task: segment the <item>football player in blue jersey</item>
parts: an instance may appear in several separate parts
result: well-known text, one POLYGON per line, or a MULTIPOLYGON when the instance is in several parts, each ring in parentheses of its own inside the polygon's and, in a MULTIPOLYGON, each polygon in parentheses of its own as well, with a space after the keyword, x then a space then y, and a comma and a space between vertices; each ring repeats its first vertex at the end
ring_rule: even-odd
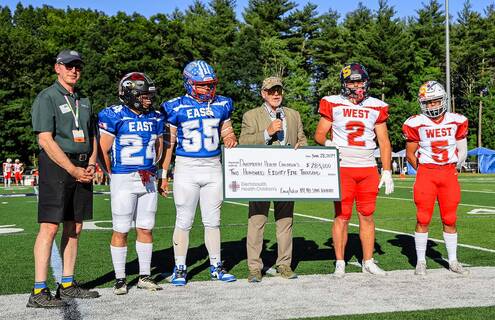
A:
POLYGON ((139 264, 139 279, 136 287, 151 290, 158 290, 162 289, 150 276, 153 243, 152 232, 155 222, 155 216, 157 208, 157 200, 156 163, 159 159, 163 149, 164 119, 160 112, 154 110, 152 104, 155 93, 155 84, 145 73, 133 72, 124 76, 119 83, 119 97, 123 104, 107 107, 99 113, 100 146, 107 169, 111 175, 110 187, 113 231, 110 248, 116 279, 114 293, 118 295, 127 294, 127 289, 125 268, 127 252, 127 235, 131 228, 134 220, 137 234, 136 247, 139 264))
POLYGON ((233 101, 229 98, 215 94, 218 80, 212 67, 204 61, 199 60, 188 63, 183 72, 186 95, 173 99, 162 104, 161 109, 167 120, 166 151, 162 167, 160 191, 163 196, 167 196, 168 188, 166 174, 171 161, 174 146, 177 142, 173 188, 174 201, 176 206, 176 220, 173 238, 173 243, 175 259, 175 266, 171 281, 173 285, 181 286, 186 284, 186 258, 189 241, 189 232, 192 226, 198 201, 200 204, 202 220, 205 229, 204 236, 205 245, 208 251, 210 262, 210 274, 212 279, 231 282, 236 280, 235 276, 228 273, 222 265, 220 250, 220 213, 223 197, 222 187, 223 183, 222 172, 220 160, 220 138, 222 138, 225 147, 229 148, 237 146, 237 140, 233 130, 230 118, 233 111, 233 101))

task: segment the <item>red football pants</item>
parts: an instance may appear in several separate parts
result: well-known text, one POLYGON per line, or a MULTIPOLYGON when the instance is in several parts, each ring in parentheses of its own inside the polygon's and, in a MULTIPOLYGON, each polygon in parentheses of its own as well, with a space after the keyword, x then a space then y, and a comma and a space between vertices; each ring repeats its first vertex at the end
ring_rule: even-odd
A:
POLYGON ((368 216, 374 213, 376 206, 376 200, 378 193, 379 175, 376 167, 352 168, 347 167, 343 168, 340 168, 340 180, 342 196, 342 200, 334 202, 335 210, 335 216, 348 221, 351 218, 354 201, 356 201, 356 208, 358 212, 364 216, 368 216))
POLYGON ((428 225, 432 217, 436 200, 438 200, 441 218, 444 225, 451 226, 455 225, 457 217, 456 212, 461 196, 460 186, 458 182, 458 174, 455 165, 445 165, 441 166, 432 164, 420 164, 418 168, 416 179, 414 186, 414 199, 417 209, 417 222, 422 225, 428 225))

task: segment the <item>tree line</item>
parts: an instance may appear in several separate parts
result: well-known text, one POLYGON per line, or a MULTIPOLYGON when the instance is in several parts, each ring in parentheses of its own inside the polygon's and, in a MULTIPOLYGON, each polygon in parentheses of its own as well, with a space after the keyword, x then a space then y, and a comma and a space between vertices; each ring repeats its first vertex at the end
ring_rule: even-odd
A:
MULTIPOLYGON (((55 57, 60 50, 70 48, 82 53, 86 63, 79 86, 91 99, 95 112, 117 101, 117 85, 120 78, 129 71, 144 71, 155 81, 158 89, 157 102, 161 102, 183 94, 182 69, 190 60, 203 59, 213 65, 219 78, 218 93, 233 98, 236 108, 232 119, 236 133, 240 132, 241 119, 244 112, 261 104, 259 92, 262 79, 269 75, 283 76, 286 87, 284 104, 301 112, 306 134, 311 141, 319 117, 315 111, 322 96, 340 93, 339 71, 346 62, 359 62, 367 66, 371 79, 371 95, 383 99, 390 104, 389 132, 394 152, 403 149, 406 144, 400 132, 403 123, 410 115, 420 112, 416 97, 420 84, 428 80, 445 81, 445 12, 439 0, 426 1, 411 17, 399 18, 393 7, 385 0, 378 0, 378 10, 371 10, 361 3, 357 9, 342 16, 333 9, 319 14, 317 6, 310 3, 301 8, 291 0, 250 0, 242 14, 243 22, 236 18, 235 0, 211 0, 207 2, 197 1, 184 11, 176 10, 169 14, 157 14, 148 18, 136 13, 131 15, 121 12, 111 16, 99 11, 86 9, 58 9, 48 6, 36 8, 19 4, 14 8, 0 7, 0 158, 19 158, 28 163, 33 161, 38 146, 31 129, 30 108, 36 94, 55 80, 53 68, 55 57)), ((470 121, 468 143, 470 148, 478 146, 479 106, 484 105, 481 120, 483 146, 495 149, 495 99, 494 95, 495 55, 495 6, 489 6, 481 13, 474 11, 467 0, 462 10, 452 21, 450 32, 452 104, 454 111, 466 115, 470 121)))

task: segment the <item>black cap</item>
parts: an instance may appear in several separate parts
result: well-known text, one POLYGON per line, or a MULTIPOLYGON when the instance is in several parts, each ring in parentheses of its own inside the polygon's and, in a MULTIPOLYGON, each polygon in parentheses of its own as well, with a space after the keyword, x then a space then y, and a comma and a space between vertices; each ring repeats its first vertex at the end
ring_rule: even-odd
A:
POLYGON ((74 50, 63 50, 58 54, 56 59, 56 63, 61 63, 66 64, 70 63, 74 61, 80 61, 78 62, 84 63, 84 62, 80 53, 74 50))

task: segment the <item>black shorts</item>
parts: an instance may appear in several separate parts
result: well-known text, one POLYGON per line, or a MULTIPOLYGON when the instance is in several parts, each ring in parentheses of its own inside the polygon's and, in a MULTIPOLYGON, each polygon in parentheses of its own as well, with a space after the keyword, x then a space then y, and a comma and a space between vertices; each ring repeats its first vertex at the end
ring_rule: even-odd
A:
MULTIPOLYGON (((68 172, 51 160, 45 152, 41 151, 39 154, 39 188, 38 221, 40 223, 44 222, 59 223, 66 221, 75 221, 79 222, 93 218, 93 188, 92 183, 81 183, 76 181, 68 172)), ((71 158, 74 165, 81 167, 87 167, 87 161, 82 162, 71 158)))
MULTIPOLYGON (((274 215, 276 220, 289 217, 293 217, 294 203, 293 201, 274 201, 274 215)), ((250 201, 249 206, 248 216, 250 217, 254 215, 259 215, 261 214, 267 216, 269 211, 270 205, 270 201, 250 201)))

